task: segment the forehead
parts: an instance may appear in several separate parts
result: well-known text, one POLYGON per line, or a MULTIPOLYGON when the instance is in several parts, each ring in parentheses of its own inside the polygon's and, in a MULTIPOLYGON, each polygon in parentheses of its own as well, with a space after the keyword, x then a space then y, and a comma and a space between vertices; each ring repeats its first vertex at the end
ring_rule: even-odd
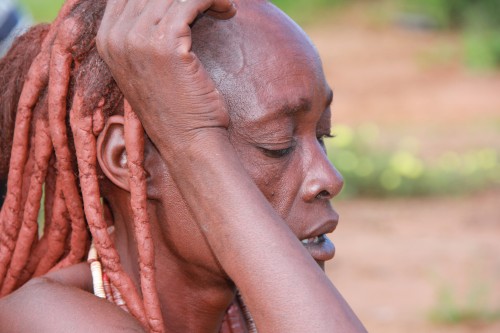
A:
POLYGON ((329 93, 329 88, 326 83, 319 57, 310 40, 300 28, 273 5, 262 1, 240 1, 238 14, 233 19, 226 21, 218 21, 210 19, 200 20, 200 24, 193 29, 193 50, 200 58, 224 96, 233 118, 248 120, 271 116, 271 110, 279 110, 286 106, 297 106, 316 103, 323 103, 329 93))

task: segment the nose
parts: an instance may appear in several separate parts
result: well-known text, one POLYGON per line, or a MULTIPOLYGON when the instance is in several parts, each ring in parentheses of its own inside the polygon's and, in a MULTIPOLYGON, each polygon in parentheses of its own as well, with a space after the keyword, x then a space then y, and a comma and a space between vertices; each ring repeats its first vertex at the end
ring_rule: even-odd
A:
POLYGON ((330 162, 323 151, 322 151, 311 158, 310 166, 308 167, 303 186, 303 199, 307 202, 312 202, 317 199, 324 200, 329 200, 339 194, 343 187, 344 183, 343 178, 336 168, 330 162))

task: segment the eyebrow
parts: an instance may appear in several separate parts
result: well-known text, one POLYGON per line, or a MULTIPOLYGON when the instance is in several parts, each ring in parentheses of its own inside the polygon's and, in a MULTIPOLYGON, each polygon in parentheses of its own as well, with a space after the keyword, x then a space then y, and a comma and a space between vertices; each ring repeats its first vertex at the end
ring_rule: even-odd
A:
MULTIPOLYGON (((296 102, 288 103, 282 106, 278 110, 279 114, 287 115, 292 115, 296 114, 300 112, 307 112, 311 110, 312 104, 311 100, 307 98, 301 97, 296 102)), ((329 107, 332 103, 334 95, 333 91, 329 88, 325 105, 325 109, 329 107)))
POLYGON ((300 112, 306 112, 310 110, 311 108, 311 104, 312 104, 310 99, 301 97, 297 101, 290 103, 285 104, 281 106, 278 110, 279 114, 287 115, 287 116, 296 114, 300 112))

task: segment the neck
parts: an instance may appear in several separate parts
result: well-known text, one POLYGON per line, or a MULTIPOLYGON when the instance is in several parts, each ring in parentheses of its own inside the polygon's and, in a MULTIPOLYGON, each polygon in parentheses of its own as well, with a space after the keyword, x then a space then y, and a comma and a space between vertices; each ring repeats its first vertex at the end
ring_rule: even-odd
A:
MULTIPOLYGON (((157 283, 163 315, 167 332, 218 332, 226 311, 231 302, 234 298, 234 290, 225 280, 214 278, 207 278, 207 273, 192 267, 184 267, 185 263, 181 264, 175 261, 171 262, 167 265, 157 265, 157 283)), ((161 254, 162 260, 169 254, 161 254)))
MULTIPOLYGON (((225 279, 196 266, 191 265, 176 257, 162 241, 161 233, 153 231, 153 236, 155 243, 156 281, 166 332, 218 332, 227 309, 234 298, 235 288, 225 279)), ((137 248, 132 231, 126 227, 132 225, 123 219, 131 213, 121 214, 114 210, 115 236, 115 243, 125 271, 131 276, 138 288, 140 284, 137 248)))

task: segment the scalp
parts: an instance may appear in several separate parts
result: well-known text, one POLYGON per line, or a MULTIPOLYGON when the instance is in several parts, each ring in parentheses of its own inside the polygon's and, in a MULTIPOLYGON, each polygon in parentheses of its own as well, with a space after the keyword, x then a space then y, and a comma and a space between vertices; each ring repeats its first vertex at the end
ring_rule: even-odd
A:
POLYGON ((260 89, 266 89, 266 78, 279 73, 288 71, 292 63, 299 61, 309 64, 310 69, 316 72, 318 76, 323 76, 320 59, 317 50, 309 38, 300 27, 278 8, 268 1, 261 0, 237 2, 238 12, 231 20, 223 21, 205 17, 199 19, 193 27, 193 50, 200 59, 223 95, 229 110, 232 121, 252 115, 256 108, 255 97, 260 89))

